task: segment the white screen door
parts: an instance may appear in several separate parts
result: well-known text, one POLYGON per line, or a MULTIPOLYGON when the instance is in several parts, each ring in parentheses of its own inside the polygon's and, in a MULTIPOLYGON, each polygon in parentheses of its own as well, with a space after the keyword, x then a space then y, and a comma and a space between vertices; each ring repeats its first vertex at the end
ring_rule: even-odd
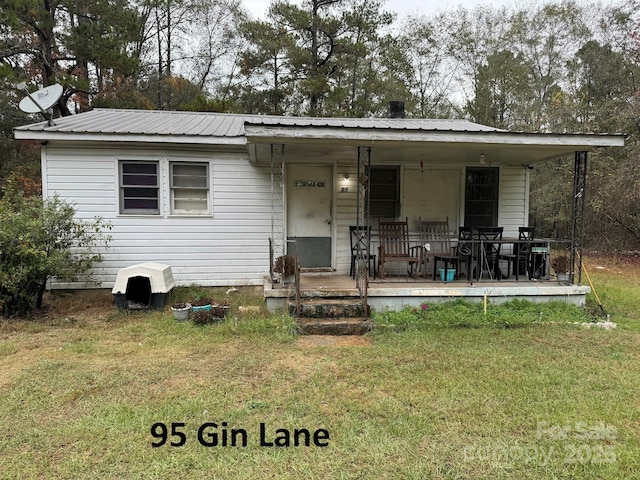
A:
POLYGON ((332 221, 332 195, 333 187, 331 166, 315 166, 292 164, 287 166, 287 228, 288 246, 287 250, 290 254, 297 253, 302 268, 318 268, 331 267, 332 221))

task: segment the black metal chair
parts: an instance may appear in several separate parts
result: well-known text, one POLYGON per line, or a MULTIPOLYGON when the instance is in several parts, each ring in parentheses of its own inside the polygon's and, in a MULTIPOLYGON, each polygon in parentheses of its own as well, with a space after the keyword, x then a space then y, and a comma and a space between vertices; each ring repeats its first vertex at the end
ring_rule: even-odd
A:
POLYGON ((369 253, 369 270, 373 264, 373 278, 376 279, 376 255, 370 253, 369 244, 370 246, 371 226, 366 227, 364 226, 349 226, 350 234, 351 257, 350 276, 354 279, 356 270, 355 267, 359 250, 361 255, 369 253))
POLYGON ((513 271, 516 281, 519 280, 519 276, 523 270, 527 274, 529 281, 533 276, 533 269, 532 250, 535 231, 535 227, 519 227, 519 233, 518 242, 514 242, 512 251, 511 253, 501 252, 500 259, 507 261, 507 277, 511 276, 511 265, 513 265, 513 271))
MULTIPOLYGON (((471 280, 473 277, 472 264, 473 260, 477 257, 476 253, 478 244, 474 242, 474 232, 471 227, 461 226, 459 228, 457 249, 458 259, 458 266, 465 264, 465 273, 467 280, 471 280)), ((458 278, 460 273, 458 272, 458 278)))
POLYGON ((480 256, 479 277, 482 278, 482 272, 486 270, 490 278, 498 280, 502 279, 502 273, 500 269, 500 259, 501 243, 504 227, 478 227, 478 237, 481 245, 480 250, 480 256))
POLYGON ((521 268, 522 263, 530 281, 533 277, 534 264, 533 262, 532 253, 533 241, 535 237, 535 227, 519 227, 519 242, 514 246, 516 257, 514 265, 515 277, 518 281, 521 268))

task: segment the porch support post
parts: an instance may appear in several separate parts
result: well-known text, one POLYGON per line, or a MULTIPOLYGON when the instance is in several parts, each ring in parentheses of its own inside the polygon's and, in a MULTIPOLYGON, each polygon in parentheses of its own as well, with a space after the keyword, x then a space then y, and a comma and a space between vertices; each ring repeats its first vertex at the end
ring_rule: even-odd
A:
MULTIPOLYGON (((271 183, 271 221, 272 257, 275 258, 286 254, 285 249, 286 244, 284 211, 285 199, 285 185, 284 144, 271 144, 271 157, 270 161, 271 183)), ((273 267, 273 258, 270 267, 270 272, 273 267)))
POLYGON ((356 284, 359 291, 364 311, 365 318, 368 318, 368 281, 370 258, 370 249, 371 241, 369 217, 369 189, 370 183, 368 174, 371 158, 371 147, 358 147, 357 171, 356 182, 356 217, 357 235, 362 237, 357 243, 355 268, 356 284), (364 230, 359 229, 364 226, 364 230))
POLYGON ((573 224, 571 242, 570 274, 571 282, 576 284, 575 277, 577 271, 577 284, 581 285, 582 261, 582 250, 583 236, 584 214, 586 187, 587 151, 575 151, 574 168, 573 205, 573 224))
POLYGON ((370 182, 367 173, 370 166, 371 152, 371 147, 358 147, 357 183, 357 226, 369 227, 369 188, 370 182))

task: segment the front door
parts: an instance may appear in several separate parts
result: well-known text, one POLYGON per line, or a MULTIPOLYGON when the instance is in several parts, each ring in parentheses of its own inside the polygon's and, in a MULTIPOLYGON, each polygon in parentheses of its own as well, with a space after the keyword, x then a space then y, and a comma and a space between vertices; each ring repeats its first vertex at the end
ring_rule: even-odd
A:
POLYGON ((331 166, 313 166, 293 164, 287 166, 287 231, 288 243, 287 250, 289 254, 297 254, 301 268, 331 268, 332 222, 332 195, 333 187, 331 166))

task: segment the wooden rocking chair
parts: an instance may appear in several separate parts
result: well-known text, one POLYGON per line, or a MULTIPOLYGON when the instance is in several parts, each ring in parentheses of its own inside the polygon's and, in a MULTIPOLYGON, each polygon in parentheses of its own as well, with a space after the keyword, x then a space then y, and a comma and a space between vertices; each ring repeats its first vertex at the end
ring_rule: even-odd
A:
POLYGON ((423 221, 419 216, 420 234, 420 239, 423 255, 421 268, 423 276, 426 277, 427 273, 427 260, 433 260, 433 280, 436 280, 438 262, 444 262, 445 276, 450 268, 455 271, 455 278, 458 279, 458 265, 459 261, 458 254, 452 248, 448 223, 448 218, 444 221, 423 221))
POLYGON ((408 275, 414 276, 414 269, 420 264, 420 259, 419 246, 411 247, 409 241, 408 218, 403 222, 379 222, 378 270, 379 277, 384 280, 385 274, 385 263, 390 262, 407 262, 408 266, 408 275))

